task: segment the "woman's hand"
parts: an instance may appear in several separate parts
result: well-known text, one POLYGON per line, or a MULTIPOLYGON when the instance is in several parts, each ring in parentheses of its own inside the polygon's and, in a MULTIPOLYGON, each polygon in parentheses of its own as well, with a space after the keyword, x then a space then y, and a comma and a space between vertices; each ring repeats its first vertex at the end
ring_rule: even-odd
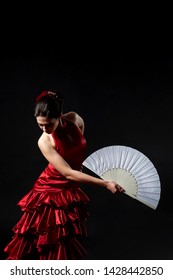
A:
POLYGON ((107 180, 106 188, 112 192, 112 193, 121 192, 125 192, 125 190, 114 181, 110 181, 112 180, 108 181, 107 180))

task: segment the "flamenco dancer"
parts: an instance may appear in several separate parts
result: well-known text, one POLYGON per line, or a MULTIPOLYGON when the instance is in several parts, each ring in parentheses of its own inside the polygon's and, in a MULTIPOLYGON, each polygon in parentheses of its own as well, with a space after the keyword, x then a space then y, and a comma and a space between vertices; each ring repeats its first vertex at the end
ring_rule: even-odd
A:
POLYGON ((87 237, 87 232, 85 222, 88 216, 87 207, 89 200, 88 196, 81 190, 80 184, 96 185, 107 188, 113 193, 124 191, 116 182, 109 180, 103 180, 93 176, 86 174, 81 171, 82 164, 86 148, 86 141, 83 135, 84 131, 84 120, 75 112, 70 112, 63 114, 63 98, 56 93, 51 91, 44 91, 36 98, 35 113, 35 117, 39 127, 43 131, 38 141, 38 146, 41 152, 48 162, 48 164, 34 184, 32 188, 18 203, 23 213, 22 217, 13 228, 14 235, 11 241, 4 250, 7 254, 7 260, 22 260, 27 259, 50 260, 83 259, 87 254, 79 238, 82 236, 87 237))

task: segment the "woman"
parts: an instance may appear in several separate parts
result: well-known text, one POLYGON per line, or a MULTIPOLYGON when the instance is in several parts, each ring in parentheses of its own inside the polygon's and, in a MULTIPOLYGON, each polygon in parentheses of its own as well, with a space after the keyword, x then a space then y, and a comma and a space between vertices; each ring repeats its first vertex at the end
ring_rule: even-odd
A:
POLYGON ((14 236, 11 242, 6 246, 5 251, 8 255, 8 259, 37 259, 44 260, 77 259, 84 258, 86 252, 78 239, 81 236, 86 236, 85 222, 88 215, 86 205, 89 201, 88 197, 79 187, 80 183, 96 185, 107 188, 113 193, 122 191, 124 190, 113 181, 106 181, 86 174, 81 171, 82 164, 86 147, 86 141, 83 135, 84 131, 84 123, 82 118, 75 112, 70 112, 62 114, 63 99, 54 92, 48 91, 44 91, 37 97, 35 109, 35 115, 37 123, 43 132, 38 141, 38 145, 43 155, 48 160, 48 165, 36 181, 31 191, 24 196, 18 203, 24 213, 20 220, 13 228, 14 236))

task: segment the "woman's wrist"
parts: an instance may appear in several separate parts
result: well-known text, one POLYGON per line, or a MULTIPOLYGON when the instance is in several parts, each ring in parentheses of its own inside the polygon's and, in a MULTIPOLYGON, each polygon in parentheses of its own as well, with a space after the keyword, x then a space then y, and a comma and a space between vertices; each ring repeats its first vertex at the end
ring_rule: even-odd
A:
POLYGON ((108 181, 104 180, 102 180, 102 186, 106 188, 108 187, 108 181))

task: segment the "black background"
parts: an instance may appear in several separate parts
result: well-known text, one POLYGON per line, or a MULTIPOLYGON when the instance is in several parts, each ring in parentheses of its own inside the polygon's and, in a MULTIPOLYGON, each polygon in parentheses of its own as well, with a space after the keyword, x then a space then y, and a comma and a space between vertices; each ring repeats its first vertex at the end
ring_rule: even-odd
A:
POLYGON ((124 145, 137 149, 146 155, 154 164, 159 174, 161 182, 161 198, 157 209, 153 210, 139 202, 128 197, 124 194, 115 195, 102 188, 95 186, 81 186, 90 198, 89 208, 91 215, 87 222, 88 236, 86 243, 89 259, 172 259, 173 255, 172 202, 173 186, 172 167, 173 156, 172 145, 173 140, 172 127, 173 61, 172 56, 159 54, 121 51, 115 53, 107 48, 100 51, 96 49, 91 51, 70 48, 66 50, 52 50, 45 52, 40 49, 34 52, 30 50, 25 53, 15 52, 1 55, 0 97, 1 111, 0 129, 1 133, 1 169, 0 240, 1 259, 4 259, 3 248, 12 238, 12 228, 21 216, 21 212, 16 205, 19 199, 30 190, 35 180, 47 163, 41 154, 37 146, 37 140, 41 133, 35 121, 33 114, 34 102, 38 93, 45 89, 59 90, 65 97, 64 112, 71 110, 78 112, 85 120, 85 135, 88 144, 87 155, 102 147, 112 145, 124 145))

